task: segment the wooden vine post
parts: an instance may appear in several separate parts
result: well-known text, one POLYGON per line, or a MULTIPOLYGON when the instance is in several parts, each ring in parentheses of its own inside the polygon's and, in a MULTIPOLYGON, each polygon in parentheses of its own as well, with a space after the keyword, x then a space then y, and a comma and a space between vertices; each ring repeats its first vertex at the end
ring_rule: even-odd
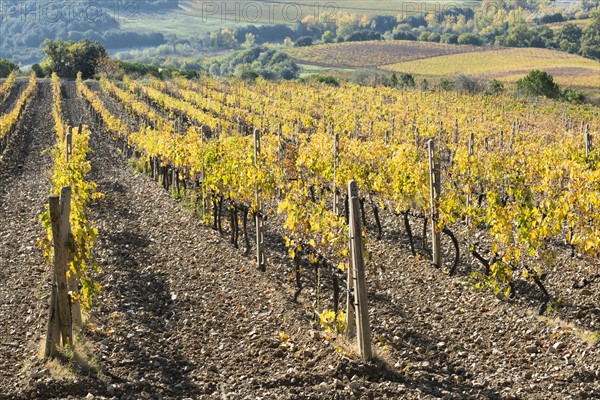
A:
MULTIPOLYGON (((204 159, 202 162, 201 178, 200 176, 201 182, 201 202, 202 206, 201 211, 202 220, 204 220, 206 215, 206 199, 207 197, 205 181, 206 175, 205 170, 204 159)), ((205 129, 204 125, 200 125, 200 141, 203 148, 205 141, 205 129)))
MULTIPOLYGON (((278 160, 282 176, 285 176, 285 167, 283 163, 285 156, 286 152, 285 150, 286 148, 283 137, 282 123, 278 122, 277 126, 278 146, 278 160)), ((278 192, 278 197, 282 199, 283 193, 283 189, 279 187, 278 192)))
POLYGON ((430 139, 428 143, 429 155, 430 179, 430 198, 431 218, 432 240, 432 249, 433 263, 435 267, 440 268, 441 266, 441 233, 437 228, 437 224, 439 216, 438 206, 441 187, 440 177, 440 167, 435 158, 435 149, 434 140, 430 139))
POLYGON ((54 270, 49 319, 45 348, 45 357, 56 357, 58 347, 62 344, 63 347, 72 343, 72 323, 71 306, 68 292, 67 277, 67 271, 69 258, 68 247, 70 228, 69 223, 71 196, 71 186, 62 187, 61 197, 52 194, 49 198, 49 205, 53 240, 54 260, 54 270))
POLYGON ((458 120, 459 119, 455 118, 454 133, 454 144, 458 144, 459 134, 459 125, 458 120))
POLYGON ((592 150, 592 136, 590 132, 589 131, 589 124, 586 124, 585 129, 585 153, 586 159, 589 155, 589 154, 592 150))
MULTIPOLYGON (((469 160, 470 162, 471 158, 474 154, 475 140, 474 134, 472 131, 469 136, 468 147, 468 152, 469 160)), ((471 195, 469 192, 466 196, 466 206, 469 207, 471 203, 471 195)), ((465 219, 465 221, 467 225, 470 223, 470 219, 468 215, 467 215, 465 219)))
POLYGON ((67 164, 70 160, 70 159, 72 152, 72 132, 73 132, 72 128, 69 128, 65 138, 66 146, 66 155, 65 153, 67 164))
MULTIPOLYGON (((259 186, 258 181, 255 184, 255 193, 256 211, 255 215, 256 235, 256 252, 258 269, 263 272, 266 270, 266 266, 264 252, 264 235, 263 228, 264 222, 260 213, 260 205, 259 186)), ((259 169, 259 162, 258 158, 261 152, 260 133, 259 129, 254 129, 254 164, 257 170, 259 169)))
POLYGON ((339 162, 339 134, 335 133, 334 136, 334 146, 333 150, 334 156, 334 161, 333 182, 332 186, 333 194, 333 211, 335 215, 339 215, 339 211, 338 207, 339 201, 338 194, 336 186, 336 182, 337 170, 339 162))
POLYGON ((358 191, 358 184, 354 181, 350 181, 348 185, 349 209, 350 207, 349 218, 350 255, 351 259, 350 266, 348 270, 348 286, 353 285, 349 293, 354 293, 352 304, 348 303, 348 313, 347 320, 349 329, 348 334, 352 333, 350 327, 352 322, 351 317, 353 313, 355 317, 355 325, 357 337, 358 351, 361 356, 367 361, 372 358, 371 333, 369 322, 368 305, 364 262, 362 232, 360 212, 360 203, 358 191))

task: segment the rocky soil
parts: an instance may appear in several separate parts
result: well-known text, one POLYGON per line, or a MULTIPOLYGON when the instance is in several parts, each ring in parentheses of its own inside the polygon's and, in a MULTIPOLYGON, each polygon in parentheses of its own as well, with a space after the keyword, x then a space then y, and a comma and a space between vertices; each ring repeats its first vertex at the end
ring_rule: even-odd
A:
MULTIPOLYGON (((49 195, 50 185, 47 172, 51 167, 51 156, 43 151, 51 148, 55 141, 52 119, 47 116, 51 114, 52 94, 48 83, 39 85, 36 98, 21 120, 18 133, 12 137, 5 153, 0 160, 0 279, 2 290, 0 294, 0 398, 14 392, 20 388, 19 379, 25 375, 29 365, 37 359, 39 345, 47 323, 47 304, 49 297, 49 274, 36 241, 43 233, 38 215, 43 211, 49 195)), ((19 90, 14 90, 3 107, 15 103, 19 90)))
MULTIPOLYGON (((456 277, 449 277, 429 265, 424 256, 412 257, 397 218, 384 212, 384 237, 369 244, 374 263, 367 270, 375 362, 365 363, 353 357, 352 343, 325 331, 312 317, 315 289, 314 275, 308 271, 302 275, 305 286, 298 304, 294 302, 293 268, 286 258, 277 217, 268 222, 268 272, 258 273, 253 260, 231 245, 228 238, 207 227, 147 176, 136 172, 101 126, 96 126, 71 82, 64 82, 65 117, 74 124, 89 123, 94 133, 91 143, 92 178, 105 197, 92 204, 91 217, 100 231, 95 251, 101 270, 98 279, 104 290, 90 316, 81 342, 91 356, 88 368, 73 367, 78 376, 58 377, 46 363, 35 358, 47 319, 48 273, 34 241, 42 233, 37 217, 47 199, 49 156, 39 153, 53 143, 49 84, 44 85, 0 167, 0 242, 0 276, 6 289, 0 297, 0 398, 237 399, 573 399, 600 398, 600 349, 598 345, 599 284, 592 284, 581 290, 571 286, 592 272, 584 261, 568 257, 566 250, 544 282, 555 299, 561 298, 562 307, 538 317, 536 289, 519 280, 517 299, 504 299, 466 284, 470 272, 479 267, 465 257, 456 277)), ((320 295, 325 303, 331 301, 330 283, 325 277, 320 295)))

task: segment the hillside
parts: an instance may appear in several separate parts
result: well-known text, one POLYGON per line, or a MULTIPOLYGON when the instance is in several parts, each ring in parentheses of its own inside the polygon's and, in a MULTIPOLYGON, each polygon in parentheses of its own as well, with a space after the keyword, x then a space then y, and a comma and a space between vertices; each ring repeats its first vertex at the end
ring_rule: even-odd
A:
POLYGON ((488 79, 497 79, 504 82, 514 82, 524 76, 530 71, 536 69, 544 70, 553 75, 559 84, 578 88, 594 92, 600 92, 600 63, 578 56, 554 50, 526 48, 514 48, 489 51, 484 53, 474 52, 440 56, 429 59, 403 62, 380 66, 381 69, 398 72, 406 72, 427 77, 453 76, 459 74, 468 74, 488 79))
POLYGON ((486 47, 464 46, 453 45, 447 44, 397 40, 393 41, 374 41, 316 45, 316 46, 292 48, 285 51, 300 64, 311 64, 319 66, 339 68, 367 68, 380 67, 386 65, 446 55, 475 52, 480 54, 491 49, 486 47))
POLYGON ((139 23, 143 15, 161 15, 178 8, 178 0, 138 0, 134 2, 116 2, 109 0, 84 0, 75 2, 66 0, 60 0, 49 2, 42 2, 35 0, 7 0, 0 2, 0 14, 2 18, 0 25, 0 57, 23 62, 36 62, 42 57, 39 48, 45 39, 81 40, 85 38, 99 41, 109 49, 157 46, 164 43, 164 37, 160 31, 154 30, 141 34, 122 28, 125 22, 139 23))
POLYGON ((302 65, 317 66, 321 70, 341 70, 351 68, 363 68, 401 73, 410 73, 420 78, 434 78, 451 77, 461 74, 465 74, 490 80, 495 79, 503 82, 512 83, 526 75, 530 71, 536 69, 544 70, 553 75, 559 84, 584 90, 596 99, 600 91, 600 64, 596 61, 579 56, 555 50, 532 48, 510 48, 482 47, 410 41, 376 41, 333 44, 287 49, 287 53, 302 65))

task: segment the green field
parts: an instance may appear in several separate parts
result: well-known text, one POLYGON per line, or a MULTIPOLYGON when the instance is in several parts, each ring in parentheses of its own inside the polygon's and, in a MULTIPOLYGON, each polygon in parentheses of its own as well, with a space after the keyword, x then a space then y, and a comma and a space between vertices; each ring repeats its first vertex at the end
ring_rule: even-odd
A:
POLYGON ((249 25, 282 24, 293 25, 297 21, 309 16, 334 20, 343 13, 347 13, 363 15, 416 15, 421 12, 440 10, 446 4, 452 7, 460 6, 463 2, 425 0, 418 2, 413 2, 405 0, 393 0, 385 2, 370 0, 346 0, 339 2, 316 2, 312 0, 287 1, 243 0, 234 2, 222 1, 205 1, 183 0, 179 10, 158 14, 140 14, 131 20, 123 21, 123 28, 141 33, 154 32, 158 31, 167 34, 175 34, 180 37, 203 34, 221 28, 249 25))

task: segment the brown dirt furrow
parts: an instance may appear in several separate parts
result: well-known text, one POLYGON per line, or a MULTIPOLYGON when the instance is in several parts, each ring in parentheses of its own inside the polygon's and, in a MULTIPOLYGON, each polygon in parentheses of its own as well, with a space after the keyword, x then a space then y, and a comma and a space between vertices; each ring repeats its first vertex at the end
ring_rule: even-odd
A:
POLYGON ((35 360, 41 339, 45 332, 49 291, 49 274, 36 241, 44 233, 38 217, 47 202, 50 186, 46 171, 51 167, 51 155, 43 152, 54 144, 53 125, 50 118, 52 95, 48 82, 39 82, 37 97, 28 109, 0 164, 0 280, 2 288, 0 295, 0 398, 8 396, 21 385, 22 371, 26 370, 29 363, 35 360))
POLYGON ((9 94, 5 101, 0 101, 0 116, 12 110, 14 107, 21 93, 27 85, 27 80, 17 79, 13 85, 9 94))

